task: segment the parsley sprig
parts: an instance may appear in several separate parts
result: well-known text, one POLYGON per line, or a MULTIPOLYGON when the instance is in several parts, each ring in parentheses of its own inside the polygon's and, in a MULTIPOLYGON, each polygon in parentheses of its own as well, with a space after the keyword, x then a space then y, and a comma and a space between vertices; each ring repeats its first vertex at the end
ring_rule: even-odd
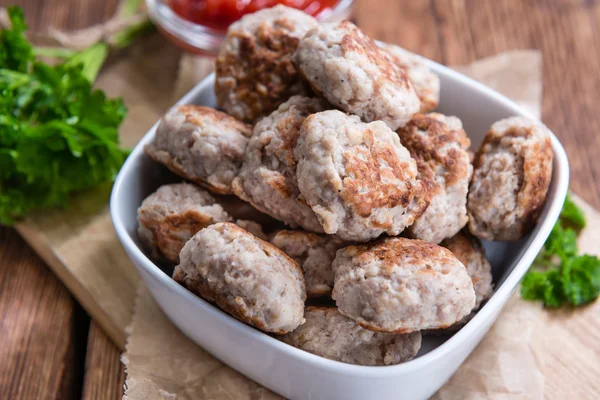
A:
POLYGON ((17 7, 9 7, 8 12, 12 27, 0 31, 0 224, 11 224, 23 217, 34 208, 65 206, 71 194, 114 179, 129 152, 119 147, 118 128, 127 113, 122 99, 108 99, 103 91, 93 89, 92 85, 108 53, 108 45, 102 42, 69 56, 62 63, 50 65, 37 60, 35 49, 25 37, 26 25, 22 10, 17 7))
POLYGON ((585 227, 585 217, 581 209, 567 196, 559 219, 553 228, 540 253, 536 259, 532 268, 525 276, 521 285, 521 296, 527 300, 541 300, 545 306, 555 308, 567 305, 576 306, 594 301, 600 294, 600 261, 597 257, 588 255, 578 255, 577 237, 579 231, 585 227))

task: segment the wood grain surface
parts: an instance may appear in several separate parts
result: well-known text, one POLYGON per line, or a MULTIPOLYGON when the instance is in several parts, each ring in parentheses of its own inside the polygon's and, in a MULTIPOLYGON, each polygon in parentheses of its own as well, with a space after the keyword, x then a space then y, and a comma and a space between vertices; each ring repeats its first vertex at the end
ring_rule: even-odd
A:
MULTIPOLYGON (((571 165, 572 189, 596 208, 600 208, 600 163, 596 159, 600 146, 600 114, 595 111, 600 98, 600 3, 587 0, 524 1, 520 0, 463 0, 415 1, 357 0, 354 16, 357 23, 375 38, 399 44, 444 64, 463 64, 504 50, 534 48, 542 51, 544 62, 543 120, 560 138, 568 153, 571 165)), ((123 374, 118 358, 118 350, 95 325, 90 328, 86 363, 80 357, 86 350, 87 323, 81 324, 80 311, 67 291, 27 246, 12 230, 0 229, 0 375, 0 398, 80 398, 82 393, 86 399, 120 398, 123 374), (85 366, 87 372, 84 382, 82 375, 85 366)), ((22 1, 0 0, 0 6, 17 3, 24 7, 28 22, 34 31, 43 32, 51 26, 66 29, 82 28, 110 18, 119 0, 28 0, 22 1)), ((561 364, 561 359, 547 362, 561 364)))
POLYGON ((114 345, 96 322, 92 320, 90 327, 87 346, 87 350, 85 366, 85 373, 82 397, 83 400, 117 400, 122 398, 123 392, 123 384, 125 377, 124 370, 120 361, 120 350, 114 345))
MULTIPOLYGON (((121 398, 124 378, 123 366, 119 361, 119 350, 93 322, 90 327, 89 318, 73 298, 64 285, 18 235, 14 230, 0 227, 0 399, 99 399, 115 400, 121 398)), ((49 27, 64 29, 78 29, 102 22, 113 16, 119 0, 0 0, 0 6, 15 4, 23 6, 31 32, 46 32, 49 27)))
POLYGON ((78 398, 81 385, 85 341, 87 334, 87 318, 64 286, 15 232, 5 228, 0 229, 0 399, 29 399, 78 398))

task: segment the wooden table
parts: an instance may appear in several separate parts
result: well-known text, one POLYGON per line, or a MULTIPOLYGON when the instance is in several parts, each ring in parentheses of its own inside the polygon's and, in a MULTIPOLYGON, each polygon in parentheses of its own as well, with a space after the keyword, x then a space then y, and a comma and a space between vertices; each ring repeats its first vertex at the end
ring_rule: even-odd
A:
MULTIPOLYGON (((519 0, 445 0, 441 1, 385 0, 358 0, 356 6, 355 17, 359 25, 377 39, 396 43, 442 63, 462 64, 506 50, 536 48, 543 52, 544 78, 543 120, 560 138, 570 158, 572 189, 596 208, 600 208, 600 164, 597 159, 600 148, 600 114, 597 110, 600 94, 600 3, 584 0, 525 1, 519 0)), ((13 230, 0 227, 0 399, 34 398, 55 399, 121 399, 124 376, 118 350, 71 296, 62 284, 13 230)), ((81 28, 106 20, 114 13, 118 0, 20 0, 33 31, 44 31, 50 26, 66 29, 81 28)), ((0 7, 15 2, 8 0, 0 0, 0 7)))

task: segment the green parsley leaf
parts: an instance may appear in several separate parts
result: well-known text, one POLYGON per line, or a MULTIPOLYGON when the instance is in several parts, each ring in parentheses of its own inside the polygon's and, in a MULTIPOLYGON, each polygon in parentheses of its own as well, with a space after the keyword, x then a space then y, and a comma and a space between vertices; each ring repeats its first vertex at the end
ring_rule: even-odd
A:
POLYGON ((542 300, 544 305, 547 307, 560 307, 565 301, 562 287, 560 273, 556 270, 549 270, 551 271, 544 272, 532 271, 527 273, 522 282, 521 289, 521 296, 527 300, 542 300))
POLYGON ((563 259, 577 255, 577 233, 572 229, 563 227, 560 221, 557 221, 544 245, 544 248, 540 254, 544 254, 547 256, 557 256, 563 259))
POLYGON ((561 222, 567 226, 571 226, 576 229, 579 230, 583 229, 586 225, 585 217, 583 212, 572 200, 569 194, 566 197, 560 216, 561 222))
POLYGON ((567 196, 559 219, 553 228, 540 253, 536 259, 532 268, 525 276, 521 284, 521 296, 527 300, 541 300, 546 307, 556 308, 567 304, 577 306, 594 301, 600 294, 600 261, 597 257, 588 255, 578 255, 577 240, 577 233, 575 229, 579 230, 585 226, 585 217, 581 209, 567 196))
POLYGON ((0 31, 0 224, 11 224, 35 208, 66 206, 72 193, 90 188, 114 180, 129 151, 119 148, 118 129, 126 114, 126 109, 121 99, 108 99, 103 92, 92 88, 92 84, 109 50, 105 43, 96 44, 56 65, 50 65, 37 61, 34 56, 33 48, 24 35, 26 28, 21 8, 11 7, 9 13, 12 27, 0 31))
POLYGON ((30 63, 33 59, 33 48, 23 35, 27 28, 22 9, 16 6, 7 7, 8 14, 11 24, 11 29, 7 29, 0 31, 0 67, 19 72, 27 73, 30 63))
POLYGON ((562 275, 563 292, 567 300, 571 305, 576 306, 590 302, 596 299, 600 293, 600 261, 596 256, 584 255, 572 258, 565 262, 561 271, 562 275))

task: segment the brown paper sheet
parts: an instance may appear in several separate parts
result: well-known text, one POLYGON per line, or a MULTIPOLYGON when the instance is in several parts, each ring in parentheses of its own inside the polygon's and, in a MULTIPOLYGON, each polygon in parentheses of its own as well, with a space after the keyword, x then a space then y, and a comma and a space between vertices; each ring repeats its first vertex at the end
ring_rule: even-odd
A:
POLYGON ((129 400, 140 399, 150 400, 155 399, 183 400, 202 399, 210 400, 217 399, 234 399, 245 400, 276 399, 278 396, 223 364, 183 335, 164 315, 145 286, 141 284, 138 290, 138 296, 134 312, 134 320, 129 329, 130 333, 127 350, 122 359, 127 367, 128 377, 126 383, 126 392, 124 398, 129 400))
POLYGON ((521 50, 501 53, 497 55, 476 61, 468 65, 451 67, 456 70, 476 80, 514 100, 523 108, 539 119, 541 115, 542 85, 542 58, 540 52, 531 50, 521 50))
MULTIPOLYGON (((586 340, 590 341, 588 323, 600 328, 600 303, 572 312, 543 310, 540 304, 524 302, 515 294, 485 338, 446 385, 433 397, 438 400, 471 399, 494 399, 591 398, 600 388, 576 384, 576 382, 596 382, 595 374, 600 370, 598 350, 590 352, 586 340), (566 320, 569 325, 581 326, 582 338, 574 338, 573 332, 565 326, 566 320), (570 350, 567 354, 557 349, 556 341, 570 350), (571 365, 578 365, 575 372, 571 365)), ((127 368, 126 392, 124 398, 130 400, 173 399, 269 399, 277 396, 224 365, 179 332, 165 317, 144 287, 140 287, 126 351, 122 359, 127 368)), ((526 108, 534 115, 540 116, 541 94, 541 56, 536 50, 504 53, 456 69, 502 92, 526 108)), ((180 63, 180 75, 175 85, 175 93, 183 94, 209 71, 211 61, 185 56, 180 63)), ((582 251, 598 254, 597 244, 600 240, 596 231, 585 229, 581 239, 582 251)), ((589 221, 600 221, 600 215, 584 203, 589 221)), ((599 340, 598 329, 594 329, 595 340, 599 340)))

